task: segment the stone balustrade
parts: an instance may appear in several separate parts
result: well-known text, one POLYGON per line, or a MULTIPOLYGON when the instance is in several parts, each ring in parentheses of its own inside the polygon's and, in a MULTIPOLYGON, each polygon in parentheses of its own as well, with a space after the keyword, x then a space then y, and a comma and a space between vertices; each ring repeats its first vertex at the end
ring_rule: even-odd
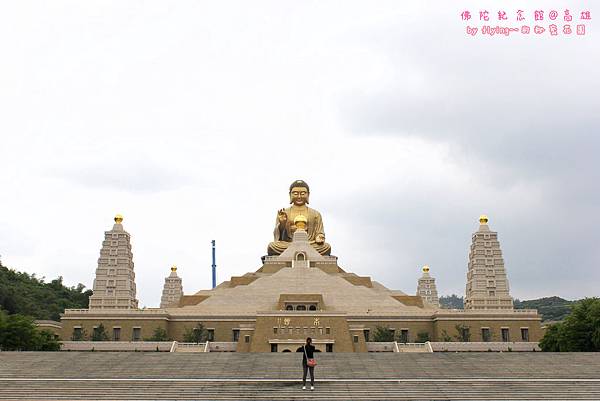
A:
POLYGON ((397 352, 398 348, 395 342, 368 342, 366 343, 367 347, 367 351, 370 352, 397 352))
POLYGON ((489 351, 494 352, 524 352, 541 351, 538 342, 430 342, 431 346, 434 352, 485 352, 489 351))
POLYGON ((209 343, 208 344, 208 351, 206 352, 236 352, 237 348, 237 342, 211 342, 209 343))
POLYGON ((93 351, 130 352, 141 351, 150 352, 154 351, 165 352, 170 352, 173 345, 172 341, 165 342, 143 341, 130 342, 124 341, 61 341, 61 351, 93 351))

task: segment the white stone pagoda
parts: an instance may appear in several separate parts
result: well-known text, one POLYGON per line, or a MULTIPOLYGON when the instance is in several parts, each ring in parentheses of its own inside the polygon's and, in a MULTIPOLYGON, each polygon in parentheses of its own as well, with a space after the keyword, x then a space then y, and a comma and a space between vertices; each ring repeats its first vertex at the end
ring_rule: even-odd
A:
POLYGON ((138 309, 138 302, 136 295, 136 289, 134 267, 132 249, 130 241, 130 234, 123 229, 121 214, 114 217, 115 223, 111 231, 106 231, 99 258, 93 288, 93 294, 89 300, 89 309, 138 309))
POLYGON ((513 310, 513 300, 509 293, 509 285, 497 233, 490 230, 487 216, 483 215, 479 218, 480 224, 479 228, 472 236, 472 243, 470 248, 464 306, 465 310, 513 310))

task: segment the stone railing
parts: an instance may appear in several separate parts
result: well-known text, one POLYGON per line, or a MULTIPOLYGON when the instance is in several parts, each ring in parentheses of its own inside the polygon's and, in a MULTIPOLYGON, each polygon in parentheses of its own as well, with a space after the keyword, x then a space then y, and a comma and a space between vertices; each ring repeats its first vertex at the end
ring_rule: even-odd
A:
POLYGON ((62 327, 62 323, 57 321, 51 320, 35 320, 34 323, 37 327, 44 328, 51 327, 49 328, 61 329, 62 327))
POLYGON ((428 341, 427 343, 396 343, 398 351, 395 352, 408 352, 412 353, 425 352, 433 352, 431 345, 430 345, 428 341))
POLYGON ((434 352, 512 352, 526 352, 541 351, 538 342, 431 342, 431 347, 434 352))
POLYGON ((174 347, 174 352, 189 352, 187 353, 196 352, 208 352, 208 342, 204 343, 193 343, 181 342, 177 342, 175 349, 174 347))
POLYGON ((489 309, 483 310, 474 310, 468 309, 470 310, 458 309, 440 309, 436 311, 436 314, 481 314, 479 313, 486 314, 505 314, 509 313, 530 314, 536 314, 538 311, 534 309, 515 309, 495 310, 489 309))
POLYGON ((207 352, 236 352, 237 348, 237 342, 209 342, 207 346, 207 352))
POLYGON ((77 314, 102 314, 117 315, 148 314, 168 315, 164 309, 156 308, 148 308, 146 309, 83 309, 66 309, 62 315, 77 314))
POLYGON ((367 342, 366 344, 368 353, 369 352, 398 352, 398 348, 396 343, 394 342, 367 342))
POLYGON ((136 342, 118 341, 61 341, 61 351, 93 351, 128 352, 133 352, 137 351, 150 352, 154 351, 163 352, 170 352, 173 346, 173 342, 135 341, 136 342))

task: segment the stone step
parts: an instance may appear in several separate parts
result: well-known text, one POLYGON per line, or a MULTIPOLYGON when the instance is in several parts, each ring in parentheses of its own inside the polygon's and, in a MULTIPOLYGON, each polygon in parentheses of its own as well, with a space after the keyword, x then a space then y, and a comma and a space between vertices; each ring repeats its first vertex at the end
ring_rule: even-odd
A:
POLYGON ((499 382, 485 381, 474 383, 466 381, 408 382, 389 381, 381 382, 358 382, 316 381, 316 391, 301 391, 299 382, 277 382, 269 381, 243 382, 229 381, 225 382, 171 381, 66 381, 12 381, 0 380, 0 399, 27 400, 139 400, 238 399, 362 399, 366 400, 381 399, 399 400, 418 399, 434 399, 438 400, 457 399, 505 400, 520 399, 547 399, 596 400, 600 399, 600 389, 599 382, 572 381, 568 382, 543 382, 507 381, 499 382))
MULTIPOLYGON (((0 352, 0 377, 14 377, 135 378, 148 377, 193 378, 197 377, 212 378, 297 378, 300 368, 300 355, 272 354, 208 353, 198 354, 66 352, 62 353, 12 352, 0 352)), ((461 378, 479 377, 574 378, 600 378, 600 358, 594 353, 485 353, 446 353, 424 354, 417 353, 367 354, 324 354, 317 357, 319 364, 316 369, 319 378, 420 378, 425 377, 442 378, 446 377, 461 378)))
POLYGON ((319 364, 316 369, 317 391, 300 391, 300 355, 267 353, 263 354, 208 353, 200 354, 65 352, 50 353, 28 352, 0 352, 0 400, 112 400, 261 399, 363 399, 368 400, 445 399, 565 399, 600 400, 600 359, 597 353, 462 353, 324 354, 318 356, 319 364))

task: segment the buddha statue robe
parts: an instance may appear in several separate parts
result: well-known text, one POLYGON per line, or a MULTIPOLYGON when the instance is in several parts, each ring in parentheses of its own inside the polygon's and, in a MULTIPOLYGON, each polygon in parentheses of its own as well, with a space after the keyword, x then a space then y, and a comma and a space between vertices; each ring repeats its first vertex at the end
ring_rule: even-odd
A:
POLYGON ((307 219, 307 225, 306 229, 309 239, 309 243, 322 255, 329 255, 331 251, 331 246, 327 243, 317 244, 316 239, 319 234, 325 235, 321 216, 318 211, 307 206, 297 206, 293 205, 284 209, 287 215, 287 221, 280 226, 277 216, 274 232, 274 241, 268 245, 268 255, 279 255, 285 251, 292 240, 292 237, 295 230, 294 219, 299 215, 304 215, 307 219))

